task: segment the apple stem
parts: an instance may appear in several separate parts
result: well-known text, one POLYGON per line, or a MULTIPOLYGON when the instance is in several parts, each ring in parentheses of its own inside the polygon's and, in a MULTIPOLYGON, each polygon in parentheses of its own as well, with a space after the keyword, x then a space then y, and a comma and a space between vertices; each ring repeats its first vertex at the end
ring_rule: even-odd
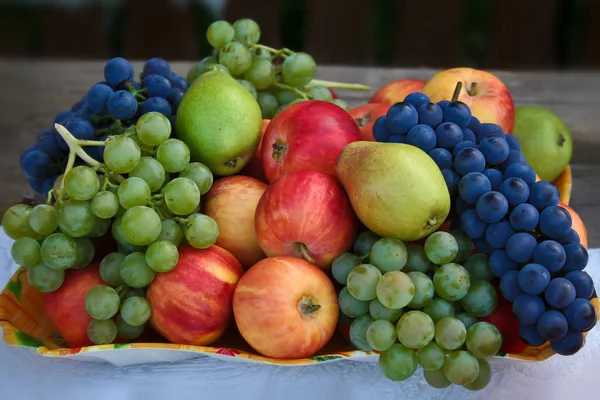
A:
POLYGON ((300 301, 299 304, 299 308, 302 315, 306 316, 310 316, 321 308, 321 305, 313 303, 313 299, 308 296, 304 295, 300 301))
POLYGON ((306 246, 302 243, 300 243, 298 244, 300 257, 305 259, 310 263, 315 264, 315 262, 313 258, 309 255, 306 246))
POLYGON ((477 82, 472 82, 470 86, 471 87, 467 86, 466 89, 467 93, 471 96, 473 96, 476 88, 477 86, 477 82))
POLYGON ((284 157, 287 146, 286 145, 282 143, 277 142, 272 145, 273 150, 272 155, 272 156, 275 161, 280 162, 283 158, 284 157))
POLYGON ((336 88, 352 90, 371 90, 370 86, 360 84, 352 83, 348 83, 332 81, 314 79, 304 87, 308 89, 315 86, 324 86, 330 88, 336 88))
POLYGON ((458 81, 455 88, 451 101, 457 101, 460 94, 460 92, 462 88, 462 82, 458 81))

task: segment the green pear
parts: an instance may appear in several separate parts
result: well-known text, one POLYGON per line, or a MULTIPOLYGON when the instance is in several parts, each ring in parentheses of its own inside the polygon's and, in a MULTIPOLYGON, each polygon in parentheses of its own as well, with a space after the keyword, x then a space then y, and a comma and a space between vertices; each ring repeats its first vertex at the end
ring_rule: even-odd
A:
POLYGON ((228 74, 221 71, 217 70, 206 72, 195 79, 183 97, 177 111, 175 126, 177 138, 185 142, 190 149, 192 160, 205 164, 216 176, 227 176, 239 172, 251 160, 260 140, 262 125, 262 117, 259 105, 248 90, 247 90, 228 74))
POLYGON ((571 161, 573 150, 573 141, 570 131, 562 119, 551 110, 538 106, 516 106, 515 113, 515 125, 512 133, 519 141, 521 145, 521 151, 527 162, 531 165, 542 180, 554 181, 571 161))
POLYGON ((338 158, 336 165, 336 173, 347 193, 354 210, 358 217, 367 228, 383 237, 392 237, 404 241, 414 241, 422 238, 437 230, 447 217, 450 210, 450 196, 443 176, 437 164, 422 150, 414 146, 404 144, 358 141, 346 145, 338 158))

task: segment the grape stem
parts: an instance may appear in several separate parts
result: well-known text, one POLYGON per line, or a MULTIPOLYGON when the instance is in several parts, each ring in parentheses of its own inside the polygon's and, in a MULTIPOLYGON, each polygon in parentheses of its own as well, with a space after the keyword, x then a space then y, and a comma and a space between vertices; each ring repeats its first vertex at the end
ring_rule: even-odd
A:
POLYGON ((370 86, 360 84, 352 83, 348 83, 332 81, 314 79, 304 87, 308 89, 316 86, 324 86, 330 88, 336 88, 352 90, 371 90, 370 86))
POLYGON ((308 100, 308 96, 302 91, 294 87, 281 83, 274 83, 274 86, 281 89, 289 90, 297 94, 303 98, 307 100, 308 100))
MULTIPOLYGON (((101 165, 101 163, 94 159, 85 152, 81 146, 82 143, 88 143, 87 145, 94 143, 93 145, 98 146, 106 145, 106 143, 101 141, 97 141, 79 140, 72 135, 63 125, 56 123, 55 128, 56 130, 66 142, 70 150, 67 165, 64 172, 64 177, 74 166, 75 156, 79 156, 82 160, 92 167, 97 167, 101 165)), ((111 173, 112 178, 118 182, 124 181, 124 178, 120 175, 111 173)), ((61 182, 61 193, 64 186, 64 178, 61 182)))
POLYGON ((255 49, 262 49, 268 51, 277 57, 287 58, 290 55, 294 53, 292 50, 285 48, 278 50, 274 48, 267 46, 259 44, 254 44, 256 45, 252 45, 249 49, 251 51, 255 49))

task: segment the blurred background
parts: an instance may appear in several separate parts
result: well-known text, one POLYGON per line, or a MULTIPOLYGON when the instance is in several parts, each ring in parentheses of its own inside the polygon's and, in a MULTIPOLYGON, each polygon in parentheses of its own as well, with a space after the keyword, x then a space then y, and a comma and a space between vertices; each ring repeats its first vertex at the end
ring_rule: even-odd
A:
POLYGON ((208 25, 219 18, 233 21, 242 17, 254 18, 262 28, 261 43, 310 53, 320 65, 340 65, 418 67, 423 66, 441 68, 462 65, 488 69, 599 69, 600 62, 600 0, 309 0, 0 0, 0 57, 30 57, 84 59, 105 59, 116 55, 138 60, 157 56, 172 60, 195 60, 210 55, 210 49, 204 35, 208 25))

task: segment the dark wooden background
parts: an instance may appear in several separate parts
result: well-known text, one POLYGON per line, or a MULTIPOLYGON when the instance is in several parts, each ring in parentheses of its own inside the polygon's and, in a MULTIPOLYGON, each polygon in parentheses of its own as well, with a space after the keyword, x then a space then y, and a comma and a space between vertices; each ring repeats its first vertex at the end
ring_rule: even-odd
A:
POLYGON ((144 59, 159 56, 172 60, 196 60, 208 55, 210 50, 205 38, 206 27, 214 20, 223 18, 232 21, 241 17, 254 18, 261 26, 263 44, 307 51, 321 64, 444 68, 460 65, 498 69, 598 69, 600 63, 600 0, 227 0, 223 15, 214 14, 197 0, 180 3, 167 0, 123 0, 108 8, 99 0, 82 0, 82 5, 77 7, 60 6, 61 0, 31 3, 18 0, 0 0, 0 56, 101 59, 118 55, 133 59, 144 59))

